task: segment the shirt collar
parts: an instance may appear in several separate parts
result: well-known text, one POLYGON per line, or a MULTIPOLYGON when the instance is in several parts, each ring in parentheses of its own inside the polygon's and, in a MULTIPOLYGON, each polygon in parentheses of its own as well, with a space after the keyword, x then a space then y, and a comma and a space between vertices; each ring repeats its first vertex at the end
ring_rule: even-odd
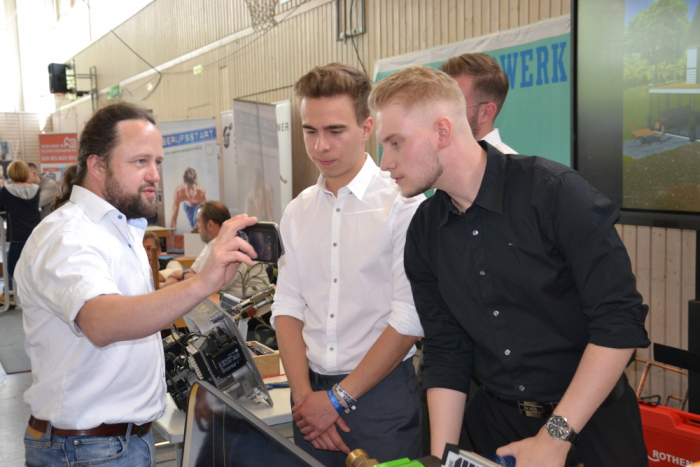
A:
MULTIPOLYGON (((476 205, 500 215, 503 211, 503 202, 505 182, 505 155, 483 140, 478 142, 481 147, 487 151, 487 157, 484 175, 477 195, 472 205, 469 209, 476 205)), ((435 194, 441 200, 444 207, 441 217, 440 225, 444 225, 447 220, 449 211, 459 215, 460 213, 452 201, 451 197, 441 190, 437 190, 435 194)))
MULTIPOLYGON (((123 214, 119 212, 116 208, 104 199, 93 192, 78 185, 73 185, 70 200, 79 206, 85 213, 92 222, 97 223, 101 221, 107 214, 113 211, 126 218, 123 214)), ((145 229, 148 220, 141 218, 128 220, 128 224, 141 229, 145 229)))
MULTIPOLYGON (((365 153, 366 159, 362 168, 349 184, 340 189, 346 188, 358 198, 361 200, 366 192, 373 178, 378 171, 378 167, 369 154, 365 153)), ((317 184, 317 186, 328 193, 325 176, 320 175, 317 184)))
POLYGON ((482 141, 485 141, 494 146, 495 146, 502 142, 499 131, 496 127, 492 131, 485 135, 482 139, 482 141))

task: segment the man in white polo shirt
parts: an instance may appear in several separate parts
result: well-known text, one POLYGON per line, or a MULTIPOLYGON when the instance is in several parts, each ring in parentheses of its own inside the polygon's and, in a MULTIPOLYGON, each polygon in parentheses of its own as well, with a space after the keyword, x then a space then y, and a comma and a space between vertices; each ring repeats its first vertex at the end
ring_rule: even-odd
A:
POLYGON ((240 263, 253 264, 244 252, 256 257, 253 248, 236 236, 237 231, 257 221, 242 215, 226 223, 205 267, 194 279, 154 292, 146 253, 142 244, 146 223, 145 218, 155 214, 158 167, 163 159, 162 138, 150 113, 132 104, 118 103, 96 111, 81 133, 78 163, 65 172, 63 194, 56 200, 59 207, 32 232, 14 273, 22 303, 27 352, 31 360, 33 383, 24 396, 32 414, 25 436, 26 463, 29 467, 91 465, 114 466, 155 466, 155 450, 150 425, 164 413, 166 394, 163 351, 159 331, 195 307, 199 302, 232 279, 240 263))

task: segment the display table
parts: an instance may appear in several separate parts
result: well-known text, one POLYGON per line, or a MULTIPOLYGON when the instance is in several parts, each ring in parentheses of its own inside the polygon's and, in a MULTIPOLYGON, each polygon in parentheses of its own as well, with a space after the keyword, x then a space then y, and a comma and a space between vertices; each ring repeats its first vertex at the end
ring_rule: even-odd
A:
MULTIPOLYGON (((270 426, 277 427, 292 424, 292 418, 289 388, 276 388, 268 391, 274 403, 273 407, 266 403, 258 404, 246 398, 235 399, 237 402, 270 426)), ((186 414, 179 410, 168 393, 165 414, 158 420, 153 425, 163 437, 172 444, 183 443, 186 414)), ((265 384, 287 382, 286 376, 264 378, 265 384)))

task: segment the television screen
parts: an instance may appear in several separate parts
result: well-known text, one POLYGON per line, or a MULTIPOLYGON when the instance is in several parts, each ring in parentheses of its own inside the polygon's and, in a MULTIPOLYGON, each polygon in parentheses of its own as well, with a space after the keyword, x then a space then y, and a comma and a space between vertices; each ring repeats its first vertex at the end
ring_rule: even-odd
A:
POLYGON ((700 17, 699 0, 577 0, 572 8, 574 45, 573 138, 573 166, 590 182, 620 207, 623 214, 622 223, 700 230, 700 74, 697 69, 700 56, 700 17))

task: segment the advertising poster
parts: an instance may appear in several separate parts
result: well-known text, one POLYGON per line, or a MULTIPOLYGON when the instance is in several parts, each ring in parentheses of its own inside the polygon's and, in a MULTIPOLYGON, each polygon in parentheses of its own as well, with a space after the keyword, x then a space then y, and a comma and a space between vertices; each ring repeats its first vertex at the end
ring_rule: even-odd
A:
POLYGON ((46 176, 52 178, 59 184, 62 179, 66 168, 77 163, 78 147, 78 138, 76 133, 52 133, 52 134, 39 134, 39 150, 41 167, 41 171, 46 173, 46 176))
POLYGON ((571 167, 571 18, 567 15, 515 29, 400 56, 380 60, 375 63, 375 83, 397 70, 416 65, 425 65, 437 68, 449 58, 460 54, 480 52, 492 56, 501 66, 509 77, 510 88, 504 105, 495 123, 505 144, 521 154, 542 156, 571 167))
POLYGON ((215 118, 160 122, 159 128, 163 136, 163 145, 165 160, 162 167, 163 201, 164 205, 165 227, 176 229, 176 234, 190 233, 196 225, 196 215, 200 204, 207 200, 219 200, 218 146, 216 139, 215 118))
POLYGON ((275 102, 278 133, 279 156, 280 172, 280 193, 281 209, 282 213, 286 207, 293 199, 292 182, 292 147, 291 124, 291 101, 285 100, 286 101, 275 102))
POLYGON ((224 203, 229 209, 232 216, 242 214, 241 207, 238 202, 237 169, 236 150, 235 152, 233 129, 234 125, 233 114, 233 110, 221 112, 222 149, 223 167, 224 174, 223 179, 224 183, 223 190, 224 203))
MULTIPOLYGON (((280 168, 278 130, 275 105, 237 100, 233 101, 233 143, 237 168, 237 194, 238 212, 257 217, 259 221, 270 221, 279 223, 281 218, 280 189, 280 168)), ((226 184, 231 184, 229 175, 225 174, 226 184)))

